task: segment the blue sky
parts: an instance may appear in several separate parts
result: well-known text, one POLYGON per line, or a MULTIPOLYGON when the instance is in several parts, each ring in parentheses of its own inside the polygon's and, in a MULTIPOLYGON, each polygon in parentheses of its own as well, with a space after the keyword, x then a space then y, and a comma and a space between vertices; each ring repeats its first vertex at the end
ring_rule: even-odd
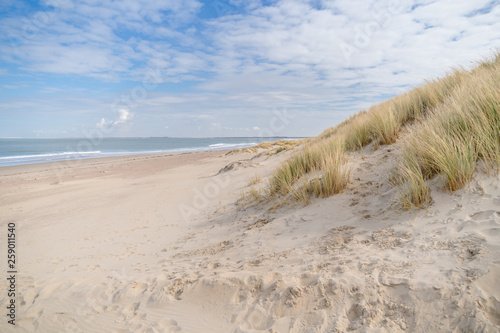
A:
POLYGON ((444 74, 453 67, 468 67, 500 48, 500 1, 480 0, 401 1, 397 0, 172 0, 160 1, 126 0, 120 1, 70 0, 19 1, 0 0, 0 137, 81 137, 94 133, 110 136, 171 136, 175 137, 234 136, 313 136, 338 123, 353 113, 444 74))

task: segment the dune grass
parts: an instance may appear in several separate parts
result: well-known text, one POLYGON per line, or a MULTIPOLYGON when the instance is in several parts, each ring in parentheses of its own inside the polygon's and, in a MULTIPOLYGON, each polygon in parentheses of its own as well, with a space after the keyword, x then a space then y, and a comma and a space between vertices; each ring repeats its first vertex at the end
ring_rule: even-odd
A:
POLYGON ((296 154, 279 167, 275 172, 269 184, 269 191, 271 195, 276 194, 285 195, 290 192, 296 198, 306 202, 305 198, 312 194, 324 197, 337 193, 343 189, 348 181, 349 172, 345 167, 346 157, 344 153, 344 148, 341 141, 336 138, 331 138, 305 146, 302 151, 296 154), (302 179, 307 175, 317 175, 311 179, 302 179), (300 181, 298 180, 303 180, 298 186, 294 186, 300 181))
POLYGON ((278 147, 274 150, 274 154, 278 153, 282 151, 291 150, 303 143, 305 139, 291 140, 287 140, 283 139, 278 141, 270 142, 265 141, 253 146, 244 148, 231 150, 228 154, 238 153, 242 152, 247 153, 253 153, 258 152, 259 149, 268 149, 278 147))
POLYGON ((371 143, 376 147, 395 143, 400 139, 402 147, 392 184, 398 188, 402 208, 424 207, 432 202, 428 181, 439 174, 445 187, 451 192, 461 188, 470 182, 480 159, 485 166, 485 171, 499 173, 500 163, 500 52, 490 60, 485 60, 472 70, 456 69, 446 77, 431 81, 404 94, 395 97, 352 116, 335 127, 327 129, 316 138, 303 145, 303 149, 286 161, 276 170, 269 183, 269 196, 282 196, 290 194, 296 199, 308 203, 311 196, 326 197, 340 192, 348 185, 350 173, 346 164, 349 152, 358 150, 371 143), (403 128, 407 128, 404 138, 400 138, 403 128))
POLYGON ((250 187, 252 185, 254 185, 262 181, 262 178, 258 175, 256 174, 250 179, 249 183, 250 187))
POLYGON ((393 184, 398 188, 399 200, 403 209, 410 209, 414 207, 424 207, 430 205, 432 202, 429 185, 428 185, 417 160, 412 158, 413 156, 409 156, 405 162, 400 164, 397 170, 397 175, 393 184))
MULTIPOLYGON (((500 57, 496 57, 496 67, 480 67, 473 71, 471 76, 459 87, 453 91, 445 102, 434 108, 425 120, 414 128, 403 142, 403 151, 399 167, 401 171, 400 185, 408 187, 405 183, 416 183, 408 188, 412 191, 424 185, 425 181, 437 175, 441 175, 444 180, 444 186, 451 191, 457 190, 468 184, 472 178, 479 160, 483 161, 486 172, 499 172, 500 159, 500 57), (408 168, 414 172, 408 173, 408 168)), ((410 196, 407 189, 402 196, 403 206, 422 207, 422 200, 407 200, 410 196)))

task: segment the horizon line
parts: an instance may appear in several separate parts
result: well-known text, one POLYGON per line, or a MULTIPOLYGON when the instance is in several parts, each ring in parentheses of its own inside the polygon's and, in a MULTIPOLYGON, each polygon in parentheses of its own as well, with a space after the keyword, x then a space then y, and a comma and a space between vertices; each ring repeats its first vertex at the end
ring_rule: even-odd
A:
MULTIPOLYGON (((162 138, 185 139, 194 139, 215 138, 310 138, 313 136, 217 136, 211 137, 207 136, 197 137, 185 137, 163 136, 141 136, 119 137, 113 137, 103 137, 100 139, 129 139, 138 138, 142 139, 153 138, 162 138)), ((97 139, 92 137, 35 137, 0 137, 0 139, 97 139)))

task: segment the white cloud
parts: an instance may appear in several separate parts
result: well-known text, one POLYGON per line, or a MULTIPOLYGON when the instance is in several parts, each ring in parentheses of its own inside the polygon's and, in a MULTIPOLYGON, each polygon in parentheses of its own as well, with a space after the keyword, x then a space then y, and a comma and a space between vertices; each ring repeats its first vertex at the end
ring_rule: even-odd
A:
MULTIPOLYGON (((277 0, 264 7, 260 1, 227 0, 227 11, 209 20, 201 21, 195 17, 204 8, 197 0, 180 0, 162 1, 130 0, 100 3, 90 0, 76 2, 57 0, 46 24, 38 24, 29 35, 22 22, 34 22, 35 13, 30 13, 25 20, 12 16, 0 20, 1 48, 0 59, 28 72, 46 72, 61 75, 88 76, 102 80, 134 80, 141 82, 148 68, 157 68, 162 82, 179 83, 179 90, 155 89, 147 90, 147 96, 139 101, 140 111, 132 109, 120 111, 115 120, 102 120, 95 126, 119 126, 130 123, 131 111, 137 114, 133 125, 146 117, 174 119, 176 125, 169 123, 171 130, 177 130, 178 126, 218 131, 227 128, 240 128, 257 118, 256 125, 261 129, 266 128, 271 108, 286 106, 302 115, 315 115, 309 121, 320 121, 323 128, 341 120, 349 114, 436 76, 443 75, 445 70, 457 65, 470 66, 472 61, 487 55, 500 46, 500 7, 489 0, 417 0, 409 2, 389 0, 277 0), (199 81, 193 88, 183 86, 186 81, 199 81)), ((99 102, 106 106, 113 98, 99 102)))
POLYGON ((114 127, 123 125, 127 123, 133 116, 133 114, 128 111, 124 109, 120 109, 118 117, 113 121, 108 121, 104 119, 106 118, 101 118, 101 119, 96 125, 97 128, 104 128, 108 129, 114 127))
POLYGON ((16 63, 24 70, 63 74, 75 74, 109 80, 118 80, 148 66, 148 62, 157 59, 171 59, 170 68, 175 70, 174 74, 190 72, 198 59, 188 51, 179 51, 171 47, 170 43, 174 42, 184 44, 193 43, 192 38, 181 29, 185 23, 191 22, 201 7, 200 3, 195 0, 175 0, 154 2, 142 0, 131 0, 98 4, 94 1, 63 2, 59 1, 45 1, 56 8, 48 11, 28 13, 26 17, 10 17, 0 20, 0 28, 4 35, 0 59, 16 63), (158 43, 158 38, 167 38, 164 42, 158 43))
POLYGON ((114 121, 114 125, 124 124, 125 123, 132 118, 133 115, 128 111, 124 109, 120 109, 119 111, 119 115, 118 119, 114 121))
POLYGON ((104 118, 100 118, 102 119, 97 123, 96 122, 96 127, 99 128, 105 128, 109 126, 109 122, 107 122, 104 118))
POLYGON ((313 7, 308 1, 287 1, 283 0, 272 7, 261 7, 244 16, 225 17, 211 23, 210 33, 218 50, 214 57, 217 75, 215 79, 202 84, 202 89, 223 90, 241 93, 250 92, 258 99, 278 103, 278 97, 282 97, 284 102, 311 105, 329 104, 334 110, 338 108, 354 110, 400 92, 407 87, 421 84, 423 80, 440 76, 453 65, 470 65, 470 61, 490 53, 493 48, 500 47, 500 6, 496 6, 488 13, 482 14, 477 18, 467 17, 470 13, 487 5, 490 1, 426 1, 414 10, 409 2, 394 6, 395 1, 321 1, 320 6, 313 7), (341 48, 342 44, 351 46, 353 52, 346 58, 341 48))
MULTIPOLYGON (((247 11, 242 15, 231 15, 204 22, 207 28, 199 31, 193 25, 202 5, 196 0, 156 2, 132 0, 99 4, 89 0, 76 3, 68 2, 53 9, 45 25, 34 25, 35 31, 13 49, 7 48, 3 58, 9 61, 17 61, 20 67, 30 71, 83 75, 106 79, 140 76, 151 62, 162 67, 164 80, 176 82, 204 77, 200 72, 216 73, 215 88, 257 86, 258 77, 266 76, 259 85, 265 90, 271 85, 293 90, 293 86, 310 86, 347 87, 355 83, 370 84, 394 82, 400 85, 416 84, 450 64, 463 64, 494 47, 500 46, 499 5, 488 12, 489 0, 467 1, 444 0, 420 2, 418 6, 393 0, 341 1, 320 0, 316 1, 281 0, 270 6, 258 5, 257 1, 250 2, 230 1, 227 5, 232 8, 240 7, 247 11)), ((23 28, 16 18, 2 20, 0 27, 9 36, 24 36, 23 28)), ((27 22, 35 22, 33 14, 27 22)))

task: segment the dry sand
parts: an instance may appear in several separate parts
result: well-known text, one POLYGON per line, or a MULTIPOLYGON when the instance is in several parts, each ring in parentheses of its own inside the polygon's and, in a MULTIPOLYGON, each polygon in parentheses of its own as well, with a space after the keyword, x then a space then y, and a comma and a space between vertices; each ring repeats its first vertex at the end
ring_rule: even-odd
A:
MULTIPOLYGON (((396 147, 368 148, 352 157, 352 182, 344 193, 327 199, 316 199, 306 207, 298 203, 271 208, 269 202, 251 206, 238 199, 256 174, 263 179, 254 186, 262 187, 274 168, 291 153, 284 151, 277 155, 242 153, 226 155, 221 151, 170 155, 140 156, 0 168, 0 234, 2 249, 1 270, 6 273, 7 224, 15 221, 18 257, 16 327, 7 324, 7 316, 1 315, 0 332, 409 332, 500 332, 500 177, 478 173, 470 186, 452 194, 445 191, 436 179, 432 187, 433 205, 425 210, 406 212, 399 210, 395 200, 397 194, 388 181, 396 147)), ((6 283, 1 283, 0 302, 4 311, 8 300, 6 283)))

